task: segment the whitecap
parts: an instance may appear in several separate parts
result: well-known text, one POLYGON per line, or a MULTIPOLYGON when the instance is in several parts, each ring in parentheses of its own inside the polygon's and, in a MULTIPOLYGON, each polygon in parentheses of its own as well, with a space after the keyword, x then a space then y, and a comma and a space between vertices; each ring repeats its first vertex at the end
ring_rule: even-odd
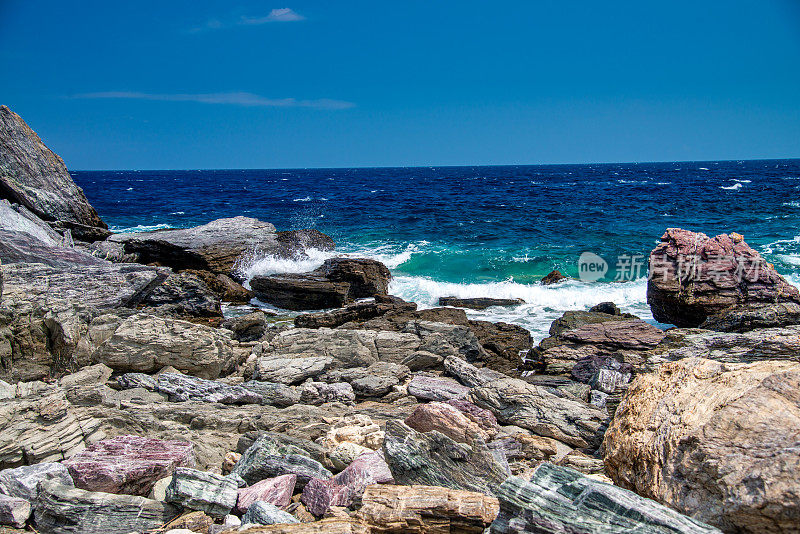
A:
POLYGON ((699 170, 703 170, 708 171, 709 169, 705 167, 700 167, 699 170))
POLYGON ((750 183, 753 181, 751 180, 746 180, 748 179, 743 180, 737 179, 733 179, 734 182, 741 183, 750 183))
POLYGON ((139 225, 131 227, 125 227, 113 226, 109 228, 110 231, 116 233, 129 233, 146 232, 158 230, 169 229, 176 228, 168 224, 156 224, 154 225, 139 225))
POLYGON ((720 186, 720 189, 727 190, 737 190, 743 187, 742 183, 737 183, 730 186, 720 186))
POLYGON ((308 196, 301 198, 297 198, 293 199, 293 202, 308 202, 312 200, 312 198, 308 196))

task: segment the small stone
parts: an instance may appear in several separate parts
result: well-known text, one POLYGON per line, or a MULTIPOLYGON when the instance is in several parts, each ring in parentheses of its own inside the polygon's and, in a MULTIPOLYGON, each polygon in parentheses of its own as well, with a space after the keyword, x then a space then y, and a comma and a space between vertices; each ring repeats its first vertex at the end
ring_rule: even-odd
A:
POLYGON ((222 468, 222 472, 225 474, 229 474, 233 469, 236 463, 240 460, 242 455, 239 452, 227 452, 224 458, 222 468))
POLYGON ((0 495, 0 524, 5 525, 11 525, 19 528, 23 528, 31 514, 31 503, 26 500, 14 497, 10 497, 5 495, 0 495))
POLYGON ((177 468, 169 485, 166 492, 166 502, 178 504, 188 509, 203 511, 214 517, 222 517, 230 513, 237 501, 238 487, 234 481, 222 476, 187 468, 177 468))
POLYGON ((243 488, 238 491, 238 496, 236 508, 240 513, 245 513, 253 503, 261 501, 270 503, 280 508, 284 508, 290 503, 295 487, 297 476, 293 474, 279 476, 273 478, 260 481, 249 487, 243 488))
POLYGON ((250 506, 242 518, 242 523, 245 525, 251 524, 262 525, 266 525, 290 523, 299 523, 298 519, 288 513, 281 510, 273 504, 267 502, 259 501, 250 506))

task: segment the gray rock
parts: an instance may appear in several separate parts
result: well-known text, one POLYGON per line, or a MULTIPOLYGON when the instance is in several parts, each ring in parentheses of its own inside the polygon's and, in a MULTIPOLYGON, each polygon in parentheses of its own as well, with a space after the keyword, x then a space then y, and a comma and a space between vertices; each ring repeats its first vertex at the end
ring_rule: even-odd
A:
POLYGON ((419 350, 411 354, 402 361, 401 363, 406 366, 412 371, 428 370, 431 369, 441 368, 444 358, 440 355, 423 350, 419 350))
POLYGON ((119 386, 125 389, 143 388, 154 392, 157 388, 157 377, 145 374, 146 373, 125 373, 116 378, 119 386))
POLYGON ((500 486, 496 494, 500 502, 500 513, 489 529, 492 534, 506 534, 527 532, 544 533, 554 532, 592 534, 722 534, 719 530, 683 515, 653 501, 639 496, 632 492, 585 476, 579 472, 545 462, 538 467, 529 482, 517 477, 510 477, 500 486))
POLYGON ((332 476, 331 472, 324 468, 321 463, 311 458, 308 452, 291 444, 282 443, 268 435, 262 435, 244 452, 232 471, 240 476, 249 484, 253 484, 261 480, 287 474, 297 474, 296 488, 301 489, 312 478, 328 479, 332 476))
POLYGON ((18 236, 21 238, 28 238, 43 245, 55 247, 61 244, 63 239, 62 235, 56 232, 46 223, 23 206, 16 204, 10 204, 6 199, 0 199, 0 229, 9 232, 20 234, 26 234, 26 237, 18 236))
POLYGON ((287 512, 283 511, 273 504, 263 501, 257 501, 251 505, 242 517, 242 524, 246 525, 250 524, 261 525, 284 524, 299 523, 299 520, 287 512))
POLYGON ((478 368, 462 359, 455 356, 448 356, 444 361, 444 369, 451 375, 457 378, 460 382, 469 387, 477 387, 492 381, 508 377, 503 374, 488 368, 478 368))
POLYGON ((743 333, 726 333, 695 330, 674 330, 673 334, 676 338, 671 345, 666 345, 661 355, 665 360, 674 360, 692 357, 704 358, 729 363, 749 363, 765 360, 781 360, 800 361, 800 325, 779 328, 761 329, 743 333))
POLYGON ((459 443, 435 430, 425 433, 417 432, 401 421, 389 420, 386 424, 386 433, 383 447, 385 459, 397 484, 406 485, 417 484, 473 491, 489 494, 494 494, 498 487, 510 474, 506 465, 502 465, 483 440, 475 436, 471 443, 459 443))
POLYGON ((245 315, 226 319, 220 326, 232 331, 236 340, 243 342, 257 341, 264 335, 267 326, 266 315, 263 311, 256 311, 245 315))
POLYGON ((423 400, 443 402, 453 399, 461 399, 466 397, 470 393, 470 388, 461 384, 453 379, 419 374, 414 376, 408 385, 408 393, 418 399, 423 400))
POLYGON ((556 392, 515 379, 510 378, 498 380, 472 390, 470 397, 474 404, 492 411, 502 423, 516 425, 530 430, 539 435, 553 438, 576 447, 595 449, 599 447, 608 423, 608 416, 604 412, 593 406, 568 396, 559 396, 556 392))
POLYGON ((18 528, 23 528, 31 514, 32 510, 31 504, 29 501, 19 498, 11 497, 4 495, 0 495, 0 524, 14 526, 18 528))
POLYGON ((287 407, 301 402, 301 393, 292 387, 279 383, 251 380, 241 384, 241 387, 250 391, 260 396, 262 404, 280 407, 287 407))
POLYGON ((50 462, 36 464, 0 471, 0 493, 8 496, 22 499, 32 502, 38 497, 38 486, 40 482, 51 481, 67 487, 74 486, 73 480, 66 466, 60 463, 50 462))
POLYGON ((523 299, 505 299, 482 297, 484 298, 460 298, 452 296, 440 297, 438 303, 441 306, 449 306, 467 308, 478 310, 482 310, 494 306, 514 306, 526 303, 523 299))
POLYGON ((280 383, 286 385, 299 384, 307 379, 319 376, 334 365, 334 359, 327 356, 311 356, 309 357, 285 358, 270 357, 257 359, 255 371, 255 378, 259 380, 280 383))
POLYGON ((459 355, 468 361, 486 360, 488 356, 475 334, 468 325, 449 324, 420 320, 415 320, 407 323, 403 329, 404 333, 412 333, 427 341, 419 349, 446 356, 447 354, 430 345, 431 341, 441 338, 448 345, 455 349, 459 355))
POLYGON ((62 159, 47 148, 33 130, 15 113, 6 106, 0 106, 0 188, 4 197, 23 205, 44 219, 53 221, 58 220, 73 222, 93 227, 108 228, 88 202, 82 190, 74 183, 62 159))
POLYGON ((327 312, 302 314, 295 318, 295 326, 299 328, 335 328, 348 323, 360 323, 390 313, 397 313, 407 311, 413 311, 417 310, 417 305, 392 296, 376 296, 374 301, 360 302, 355 302, 344 307, 327 312))
POLYGON ((308 381, 298 387, 300 395, 300 402, 304 404, 313 405, 320 405, 329 402, 338 402, 350 405, 354 403, 356 398, 356 394, 352 385, 346 382, 340 382, 330 383, 308 381))
POLYGON ((296 453, 296 449, 303 450, 304 454, 322 463, 325 457, 326 451, 324 447, 310 440, 291 436, 281 432, 250 431, 240 437, 237 443, 236 450, 243 455, 253 444, 259 437, 266 436, 273 441, 279 444, 295 447, 295 449, 287 449, 296 453))
POLYGON ((223 517, 231 512, 236 503, 238 495, 238 483, 232 479, 223 476, 188 468, 178 467, 173 474, 172 479, 166 491, 166 501, 189 509, 202 511, 214 517, 223 517))
POLYGON ((405 365, 387 362, 377 362, 365 368, 350 368, 331 371, 325 374, 323 380, 330 382, 346 382, 350 384, 357 395, 364 397, 381 397, 390 391, 392 387, 402 382, 409 375, 409 370, 405 365))
POLYGON ((108 381, 114 371, 103 364, 97 364, 91 366, 85 367, 79 371, 62 377, 59 381, 59 385, 64 388, 68 388, 77 385, 95 385, 104 384, 108 381))
POLYGON ((709 317, 701 324, 698 328, 723 332, 746 332, 758 329, 773 328, 800 324, 800 304, 792 302, 775 303, 760 305, 747 305, 731 309, 709 317))
POLYGON ((174 402, 181 402, 189 400, 196 400, 204 402, 216 402, 224 404, 261 404, 263 398, 249 389, 239 386, 226 384, 216 381, 202 379, 178 373, 163 373, 157 376, 156 390, 169 395, 170 400, 174 402))
POLYGON ((221 317, 222 315, 219 299, 203 280, 196 275, 186 272, 171 274, 141 302, 144 306, 156 309, 160 315, 167 315, 177 317, 221 317))
POLYGON ((179 514, 179 510, 173 506, 157 501, 137 496, 119 495, 89 491, 63 486, 53 482, 43 482, 40 486, 39 495, 34 508, 34 517, 38 531, 43 533, 108 534, 127 534, 155 530, 179 514))

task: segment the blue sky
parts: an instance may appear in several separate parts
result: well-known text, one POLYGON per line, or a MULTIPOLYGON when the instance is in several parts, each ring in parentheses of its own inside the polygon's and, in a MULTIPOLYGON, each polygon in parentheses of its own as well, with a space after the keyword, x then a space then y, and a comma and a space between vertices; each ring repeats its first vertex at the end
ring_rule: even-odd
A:
POLYGON ((96 1, 0 0, 0 101, 19 113, 73 169, 180 169, 568 163, 800 157, 800 0, 588 1, 326 2, 96 1))

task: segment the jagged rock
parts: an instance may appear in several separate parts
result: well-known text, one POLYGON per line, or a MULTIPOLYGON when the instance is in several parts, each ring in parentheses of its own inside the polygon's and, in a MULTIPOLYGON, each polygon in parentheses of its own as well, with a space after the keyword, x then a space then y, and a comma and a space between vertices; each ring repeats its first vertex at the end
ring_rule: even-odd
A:
POLYGON ((487 444, 490 449, 494 451, 499 451, 505 456, 508 461, 521 460, 531 460, 535 461, 548 460, 559 453, 559 442, 553 439, 529 434, 521 429, 512 435, 504 435, 495 439, 487 444))
POLYGON ((228 514, 236 504, 238 495, 238 484, 232 479, 211 473, 183 467, 177 467, 173 475, 171 482, 166 491, 166 501, 189 509, 202 511, 213 517, 222 517, 228 514))
POLYGON ((324 449, 325 462, 340 470, 345 468, 350 462, 345 461, 347 456, 352 456, 351 461, 360 453, 380 449, 384 440, 384 434, 379 425, 372 420, 368 415, 356 413, 332 422, 325 436, 318 441, 324 449))
POLYGON ((299 230, 283 231, 277 233, 278 242, 288 251, 301 251, 311 249, 322 251, 333 251, 335 247, 333 239, 321 232, 315 229, 297 229, 299 230))
POLYGON ((344 470, 356 460, 359 456, 372 452, 372 450, 364 446, 350 442, 342 442, 326 453, 326 461, 322 464, 336 472, 340 472, 344 470))
POLYGON ((50 481, 40 483, 38 498, 34 507, 34 517, 38 531, 43 533, 108 534, 128 534, 132 532, 149 531, 160 527, 178 514, 178 509, 168 504, 138 496, 120 495, 89 491, 61 485, 50 481))
POLYGON ((529 331, 521 326, 502 322, 492 323, 494 322, 470 320, 469 326, 476 336, 479 342, 488 355, 485 366, 513 377, 517 377, 523 364, 522 352, 527 353, 532 348, 533 340, 529 331))
POLYGON ((500 513, 489 529, 492 534, 500 534, 528 532, 577 532, 589 534, 621 534, 625 533, 670 534, 721 534, 719 530, 680 514, 655 502, 618 487, 592 479, 570 469, 543 463, 535 471, 529 482, 517 477, 510 477, 500 486, 497 495, 500 505, 500 513))
MULTIPOLYGON (((186 269, 179 272, 193 275, 202 280, 206 285, 217 297, 220 301, 236 304, 248 304, 253 297, 252 292, 226 274, 214 273, 209 271, 192 269, 186 269)), ((136 254, 137 261, 139 259, 138 254, 136 254)), ((120 243, 116 245, 122 246, 120 243)))
POLYGON ((412 371, 417 371, 429 369, 441 368, 444 358, 440 355, 423 350, 419 350, 406 357, 401 363, 406 366, 412 371))
POLYGON ((0 106, 0 197, 21 204, 44 219, 52 221, 60 220, 77 223, 93 227, 108 228, 88 202, 82 190, 74 183, 62 159, 47 148, 35 132, 15 113, 6 106, 0 106))
POLYGON ((295 446, 287 444, 282 444, 268 435, 262 435, 246 450, 232 472, 242 477, 249 485, 264 479, 287 474, 297 475, 296 486, 301 489, 312 478, 328 479, 333 475, 317 461, 311 458, 306 451, 295 446))
POLYGON ((741 305, 788 303, 800 303, 800 292, 776 272, 773 265, 769 264, 736 233, 719 235, 711 239, 705 234, 669 227, 661 238, 661 242, 650 254, 650 275, 648 283, 647 297, 654 319, 682 327, 696 327, 709 317, 741 305))
POLYGON ((169 532, 176 531, 182 534, 194 533, 211 534, 214 532, 215 522, 213 518, 201 511, 188 511, 164 525, 158 530, 169 532))
POLYGON ((153 376, 143 373, 125 373, 116 378, 118 384, 121 388, 126 389, 143 388, 154 392, 157 388, 157 376, 153 376))
POLYGON ((273 504, 267 502, 259 501, 250 506, 242 518, 242 523, 245 525, 249 524, 266 525, 300 523, 297 519, 287 512, 281 510, 273 504))
POLYGON ((425 321, 409 321, 403 328, 403 332, 414 334, 423 339, 423 343, 418 350, 423 350, 444 356, 456 354, 469 361, 484 361, 488 360, 488 355, 481 345, 477 337, 468 325, 458 325, 425 321))
POLYGON ((251 486, 238 490, 238 497, 236 508, 240 513, 246 512, 251 505, 256 502, 267 502, 280 508, 284 508, 290 503, 294 490, 297 478, 293 473, 259 481, 251 486))
POLYGON ((698 327, 704 329, 725 332, 733 332, 742 333, 758 329, 773 328, 800 324, 800 304, 792 302, 785 303, 752 305, 745 305, 721 312, 716 315, 710 316, 698 327))
POLYGON ((439 306, 448 306, 466 308, 478 310, 483 310, 489 307, 496 306, 514 306, 526 303, 523 299, 518 299, 490 298, 486 297, 480 298, 459 298, 452 295, 447 297, 440 297, 438 301, 439 306))
POLYGON ((449 533, 482 534, 497 515, 499 508, 497 499, 480 493, 428 486, 417 485, 409 486, 385 485, 375 485, 367 488, 363 496, 363 505, 358 513, 358 517, 368 524, 376 534, 424 534, 436 532, 449 533))
POLYGON ((474 404, 492 411, 502 423, 517 425, 540 435, 553 438, 576 447, 596 449, 600 444, 608 422, 608 417, 602 410, 573 398, 558 395, 542 387, 527 383, 521 380, 508 378, 494 381, 471 391, 470 399, 474 404))
POLYGON ((90 446, 64 462, 76 486, 81 489, 111 493, 147 496, 156 481, 172 474, 176 467, 193 467, 195 463, 192 443, 180 441, 169 441, 128 435, 100 441, 90 446))
POLYGON ((551 285, 556 284, 565 280, 568 280, 568 277, 564 275, 558 270, 553 270, 540 281, 542 285, 551 285))
POLYGON ((504 378, 508 376, 488 368, 477 368, 459 357, 451 355, 444 359, 444 368, 448 373, 456 378, 463 384, 469 387, 477 387, 492 381, 504 378))
MULTIPOLYGON (((284 384, 252 380, 241 384, 241 387, 246 389, 260 396, 262 404, 270 405, 280 407, 292 406, 301 402, 301 392, 291 387, 284 384)), ((304 401, 303 404, 312 404, 314 403, 304 401)))
POLYGON ((156 390, 168 395, 172 402, 181 402, 189 400, 196 400, 204 402, 218 402, 224 404, 261 404, 263 397, 246 387, 231 385, 216 381, 202 379, 178 373, 161 373, 156 380, 156 390))
MULTIPOLYGON (((466 313, 463 309, 443 307, 418 310, 401 308, 387 313, 379 317, 361 322, 351 322, 341 326, 345 328, 361 328, 382 331, 402 331, 409 322, 425 321, 453 325, 467 326, 469 322, 466 313)), ((393 297, 376 297, 376 301, 381 300, 393 297)))
MULTIPOLYGON (((291 436, 281 432, 272 432, 257 431, 253 432, 248 432, 241 436, 237 442, 236 449, 239 453, 245 453, 253 444, 257 439, 263 436, 267 436, 273 441, 280 444, 292 446, 302 450, 307 455, 321 463, 324 461, 326 450, 320 445, 310 440, 291 436)), ((335 426, 335 422, 330 425, 335 426)))
POLYGON ((107 382, 113 373, 113 370, 104 364, 95 364, 97 365, 88 366, 75 373, 61 377, 59 381, 59 385, 64 388, 68 388, 77 385, 86 385, 103 384, 107 382))
POLYGON ((171 274, 142 301, 143 306, 156 308, 160 314, 173 316, 181 318, 208 317, 221 317, 222 315, 219 299, 203 280, 192 274, 184 272, 171 274))
POLYGON ((137 253, 143 263, 158 263, 178 270, 185 269, 204 270, 227 275, 232 274, 235 266, 246 254, 257 252, 264 255, 273 254, 288 257, 292 255, 277 240, 275 228, 272 224, 255 219, 240 216, 238 217, 219 219, 204 225, 192 228, 123 234, 116 234, 108 240, 123 243, 126 253, 137 253))
POLYGON ((602 313, 611 315, 620 316, 621 312, 614 302, 603 302, 591 307, 589 311, 592 312, 602 313))
POLYGON ((573 450, 568 453, 558 460, 555 464, 561 466, 571 468, 585 474, 598 474, 604 472, 604 464, 602 459, 587 455, 577 450, 573 450))
POLYGON ((230 330, 234 333, 234 338, 243 342, 256 341, 264 335, 267 326, 266 315, 263 311, 256 311, 245 315, 233 318, 226 319, 220 326, 223 328, 230 330))
POLYGON ((317 516, 322 516, 333 506, 349 507, 360 500, 365 488, 373 484, 380 484, 395 483, 388 466, 380 452, 371 451, 357 457, 346 469, 328 480, 313 479, 304 487, 301 499, 308 511, 317 516))
POLYGON ((30 502, 34 502, 38 495, 38 484, 45 481, 52 481, 65 486, 74 486, 73 480, 66 466, 60 463, 53 463, 44 462, 0 471, 0 493, 12 497, 23 499, 30 502))
POLYGON ((110 337, 100 344, 90 357, 96 362, 104 363, 117 371, 153 373, 166 366, 172 366, 183 372, 203 378, 217 378, 224 369, 235 364, 236 345, 227 331, 213 328, 184 321, 142 314, 137 314, 122 321, 110 337))
POLYGON ((326 260, 315 272, 334 282, 344 282, 349 284, 347 298, 351 300, 388 295, 388 287, 391 276, 389 269, 379 261, 372 259, 337 257, 326 260))
MULTIPOLYGON (((33 243, 53 247, 59 246, 64 238, 49 225, 23 206, 9 203, 7 199, 0 199, 0 229, 7 235, 14 235, 17 240, 29 240, 33 243)), ((9 250, 0 249, 0 255, 5 261, 9 261, 7 254, 9 250)))
POLYGON ((797 478, 800 471, 800 456, 795 452, 800 436, 800 365, 795 362, 764 361, 751 364, 731 364, 696 358, 661 365, 658 373, 641 375, 633 381, 610 427, 604 444, 606 470, 614 482, 730 532, 796 532, 800 497, 797 491, 797 478))
POLYGON ((312 405, 320 405, 329 402, 340 402, 346 404, 353 404, 356 398, 356 394, 352 385, 346 382, 331 383, 307 381, 298 387, 300 396, 300 403, 312 405))
POLYGON ((459 443, 469 443, 475 435, 487 443, 494 435, 481 428, 478 424, 469 419, 462 411, 452 405, 438 402, 433 402, 417 406, 413 413, 403 422, 418 432, 427 432, 435 430, 459 443))
POLYGON ((384 455, 397 484, 424 484, 493 494, 499 484, 508 476, 507 465, 502 465, 482 440, 476 437, 469 443, 458 443, 437 431, 422 433, 416 431, 401 421, 389 420, 386 424, 386 434, 384 444, 384 455))
POLYGON ((324 377, 327 382, 346 382, 350 384, 357 395, 364 397, 380 397, 389 392, 393 386, 401 383, 409 374, 409 369, 404 365, 388 362, 377 362, 364 369, 359 367, 329 371, 324 377))
POLYGON ((101 421, 72 407, 66 398, 63 390, 47 389, 34 396, 0 401, 0 436, 4 436, 0 443, 0 468, 16 467, 25 463, 34 463, 59 461, 71 457, 91 443, 105 437, 100 427, 101 421))
POLYGON ((423 400, 444 402, 453 399, 463 399, 469 394, 470 388, 461 384, 453 379, 433 376, 428 376, 419 374, 414 376, 408 385, 408 394, 423 400))
POLYGON ((562 393, 583 401, 588 403, 591 387, 587 384, 577 382, 566 376, 546 375, 541 375, 533 374, 525 377, 524 380, 529 383, 534 385, 551 389, 562 393))
POLYGON ((335 328, 351 322, 362 322, 391 313, 398 313, 408 311, 415 311, 418 306, 414 303, 407 302, 397 297, 377 295, 373 302, 357 302, 329 312, 301 314, 295 318, 295 326, 299 328, 335 328))
POLYGON ((0 494, 0 525, 11 525, 19 528, 23 528, 31 514, 32 510, 31 503, 24 499, 12 497, 0 494))

